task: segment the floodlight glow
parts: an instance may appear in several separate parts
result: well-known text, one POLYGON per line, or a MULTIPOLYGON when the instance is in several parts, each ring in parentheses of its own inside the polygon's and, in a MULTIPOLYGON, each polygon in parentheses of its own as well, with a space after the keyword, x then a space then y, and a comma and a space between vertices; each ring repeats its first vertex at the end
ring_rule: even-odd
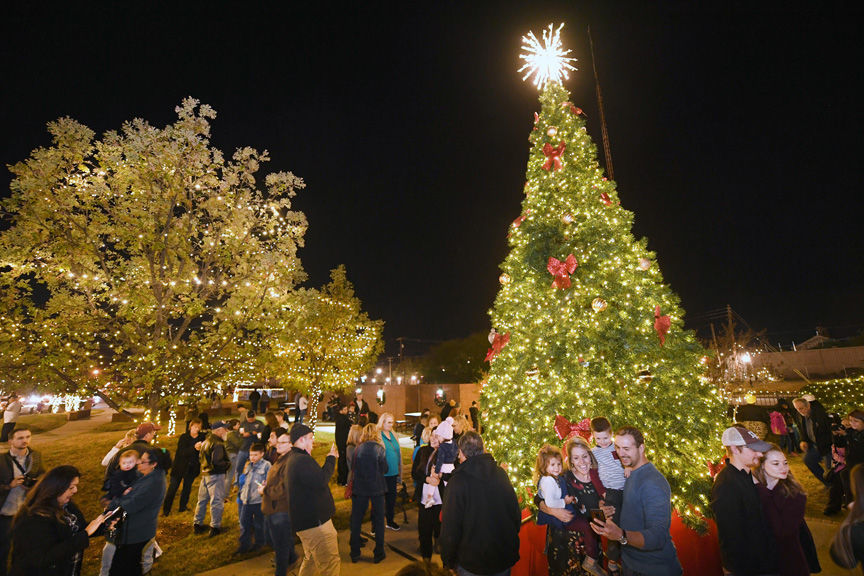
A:
POLYGON ((526 62, 517 72, 526 71, 523 81, 532 76, 534 85, 541 90, 550 82, 562 83, 563 79, 569 79, 568 70, 578 70, 570 62, 577 59, 566 56, 572 51, 563 49, 560 38, 560 30, 564 27, 563 23, 553 30, 554 25, 550 24, 547 30, 543 31, 541 44, 532 31, 522 38, 523 42, 522 48, 523 52, 518 57, 526 62))

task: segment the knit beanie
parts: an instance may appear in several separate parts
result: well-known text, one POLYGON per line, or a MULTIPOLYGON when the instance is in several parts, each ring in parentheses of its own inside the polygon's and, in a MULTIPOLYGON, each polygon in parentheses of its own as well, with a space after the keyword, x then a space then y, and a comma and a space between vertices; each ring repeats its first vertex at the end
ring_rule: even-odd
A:
POLYGON ((453 417, 447 417, 444 421, 439 424, 434 431, 434 433, 444 440, 452 440, 453 436, 453 417))

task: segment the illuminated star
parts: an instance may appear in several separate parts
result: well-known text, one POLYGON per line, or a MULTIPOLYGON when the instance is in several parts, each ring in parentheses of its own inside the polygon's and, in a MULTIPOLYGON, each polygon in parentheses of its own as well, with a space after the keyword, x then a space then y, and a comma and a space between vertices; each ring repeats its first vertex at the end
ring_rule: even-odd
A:
POLYGON ((566 56, 572 51, 563 49, 560 38, 560 30, 564 27, 563 23, 553 30, 553 24, 549 24, 548 28, 542 32, 542 45, 532 31, 522 38, 523 42, 523 53, 518 56, 525 62, 518 72, 526 71, 523 81, 534 75, 533 83, 538 89, 542 90, 546 84, 553 82, 561 84, 563 79, 569 79, 568 70, 578 70, 570 63, 577 59, 566 56))

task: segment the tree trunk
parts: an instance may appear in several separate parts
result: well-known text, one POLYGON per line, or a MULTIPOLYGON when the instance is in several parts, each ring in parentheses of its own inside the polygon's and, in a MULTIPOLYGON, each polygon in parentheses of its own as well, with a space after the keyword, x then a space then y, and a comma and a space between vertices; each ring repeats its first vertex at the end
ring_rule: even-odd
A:
POLYGON ((117 412, 122 413, 130 417, 133 417, 133 414, 122 408, 120 406, 112 397, 103 390, 97 388, 97 395, 111 408, 117 412))
POLYGON ((308 426, 314 431, 316 424, 317 424, 318 412, 319 397, 321 393, 319 382, 317 380, 313 382, 309 395, 307 414, 307 418, 308 426))

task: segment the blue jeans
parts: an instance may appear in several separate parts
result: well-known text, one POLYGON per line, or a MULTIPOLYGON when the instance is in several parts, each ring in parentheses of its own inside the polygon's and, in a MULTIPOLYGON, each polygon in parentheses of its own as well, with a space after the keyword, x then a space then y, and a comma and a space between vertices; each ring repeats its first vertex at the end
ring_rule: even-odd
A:
POLYGON ((265 544, 264 527, 264 517, 261 508, 261 502, 256 503, 241 504, 240 515, 240 526, 239 549, 243 551, 251 550, 252 546, 252 536, 254 532, 255 544, 254 548, 260 548, 265 544))
MULTIPOLYGON (((481 576, 466 570, 460 566, 457 566, 457 574, 460 576, 481 576)), ((488 576, 510 576, 511 569, 509 568, 505 570, 488 576)))
POLYGON ((384 543, 385 545, 384 495, 352 495, 352 503, 350 523, 350 537, 351 557, 360 557, 361 539, 360 531, 363 518, 371 502, 371 515, 372 527, 375 534, 375 542, 374 557, 379 558, 385 555, 384 543))
POLYGON ((832 458, 830 452, 825 455, 821 455, 815 445, 811 443, 808 443, 807 450, 804 455, 803 459, 805 464, 817 479, 824 482, 824 475, 831 467, 832 458), (824 471, 821 465, 825 466, 824 471))
POLYGON ((211 521, 210 526, 216 528, 221 527, 222 515, 226 496, 225 485, 225 474, 212 474, 202 476, 199 488, 196 512, 194 518, 194 524, 202 526, 206 515, 208 501, 210 503, 211 515, 211 521))
POLYGON ((288 513, 282 512, 268 515, 266 518, 267 528, 270 540, 275 553, 275 576, 285 576, 289 567, 297 561, 298 557, 295 550, 294 535, 290 521, 290 517, 288 513))

